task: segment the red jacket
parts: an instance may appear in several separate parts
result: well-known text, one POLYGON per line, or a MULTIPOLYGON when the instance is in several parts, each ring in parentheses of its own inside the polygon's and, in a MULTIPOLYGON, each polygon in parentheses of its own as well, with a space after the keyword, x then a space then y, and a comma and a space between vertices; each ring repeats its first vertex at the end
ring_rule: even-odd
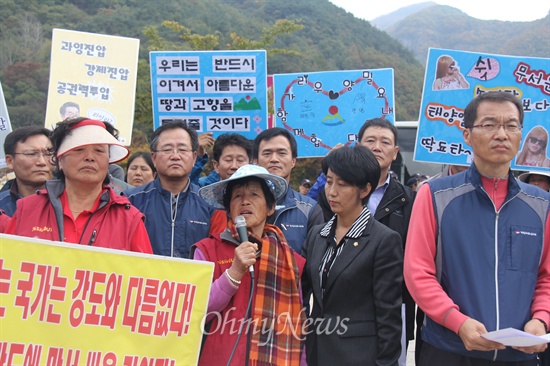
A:
POLYGON ((4 210, 0 209, 0 233, 4 233, 6 229, 7 225, 10 220, 10 217, 6 214, 4 210))
MULTIPOLYGON (((143 215, 138 209, 131 205, 127 197, 118 195, 108 186, 102 186, 105 191, 101 194, 99 208, 90 216, 80 239, 80 244, 86 244, 100 247, 139 252, 152 253, 151 245, 144 226, 143 215)), ((46 188, 34 194, 18 200, 16 211, 6 230, 6 234, 11 234, 57 241, 64 241, 63 234, 63 209, 60 198, 65 188, 64 181, 46 181, 46 188)))

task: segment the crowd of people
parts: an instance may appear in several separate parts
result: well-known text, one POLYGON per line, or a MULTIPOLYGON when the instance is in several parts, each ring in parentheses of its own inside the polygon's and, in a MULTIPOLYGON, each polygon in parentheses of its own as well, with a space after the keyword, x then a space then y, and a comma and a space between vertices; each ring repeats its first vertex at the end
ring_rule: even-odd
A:
MULTIPOLYGON (((409 341, 416 339, 416 365, 550 365, 547 344, 508 347, 483 337, 488 332, 512 327, 540 337, 548 332, 550 306, 550 173, 530 170, 516 178, 510 167, 520 148, 524 115, 520 100, 506 92, 488 92, 475 97, 464 110, 464 140, 472 149, 473 162, 469 167, 449 165, 433 178, 416 173, 405 185, 392 175, 391 166, 399 154, 398 131, 392 123, 380 118, 367 120, 359 130, 356 147, 335 146, 322 161, 322 172, 313 183, 304 177, 297 192, 289 184, 299 151, 293 134, 285 128, 269 128, 251 141, 238 134, 223 134, 214 139, 210 133, 200 134, 179 120, 164 124, 149 137, 149 152, 138 152, 129 157, 125 174, 120 174, 118 163, 127 159, 130 151, 117 139, 118 132, 110 123, 70 115, 51 130, 26 126, 12 131, 3 142, 7 164, 16 176, 0 190, 0 230, 4 233, 93 246, 214 262, 214 271, 199 365, 405 365, 409 341), (201 174, 209 158, 206 147, 212 147, 212 173, 201 174), (236 332, 220 326, 221 320, 242 325, 236 332), (37 232, 34 227, 48 228, 37 232)), ((528 144, 531 148, 546 147, 547 137, 530 132, 528 144)))

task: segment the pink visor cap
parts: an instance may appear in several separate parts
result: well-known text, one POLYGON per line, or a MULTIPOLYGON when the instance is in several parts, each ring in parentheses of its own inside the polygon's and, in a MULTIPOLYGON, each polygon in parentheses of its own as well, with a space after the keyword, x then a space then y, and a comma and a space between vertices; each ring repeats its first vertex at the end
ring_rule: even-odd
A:
POLYGON ((125 146, 106 130, 105 124, 102 122, 97 120, 85 119, 71 127, 71 131, 65 138, 61 144, 57 152, 57 158, 59 158, 71 150, 81 147, 89 145, 104 144, 109 145, 109 163, 115 163, 125 159, 129 155, 130 151, 125 146))

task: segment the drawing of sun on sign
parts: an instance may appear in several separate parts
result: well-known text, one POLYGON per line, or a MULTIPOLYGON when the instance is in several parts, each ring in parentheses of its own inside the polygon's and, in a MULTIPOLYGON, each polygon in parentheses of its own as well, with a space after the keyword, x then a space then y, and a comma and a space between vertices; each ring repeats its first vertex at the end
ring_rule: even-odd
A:
POLYGON ((365 120, 375 118, 384 118, 389 120, 393 123, 395 119, 393 77, 393 69, 338 71, 315 72, 304 74, 274 74, 275 125, 289 130, 295 135, 298 146, 298 156, 303 157, 322 157, 334 146, 339 143, 350 145, 356 140, 356 134, 365 120))

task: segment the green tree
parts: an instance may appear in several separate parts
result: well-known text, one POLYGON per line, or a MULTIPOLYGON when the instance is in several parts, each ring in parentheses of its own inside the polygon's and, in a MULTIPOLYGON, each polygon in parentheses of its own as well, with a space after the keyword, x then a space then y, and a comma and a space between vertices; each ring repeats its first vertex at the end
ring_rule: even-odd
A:
MULTIPOLYGON (((143 32, 148 39, 148 51, 177 50, 213 50, 220 47, 220 33, 202 35, 194 33, 191 29, 175 21, 163 21, 162 26, 176 33, 179 42, 171 41, 160 35, 158 26, 150 26, 144 27, 143 32)), ((287 34, 291 34, 303 28, 299 20, 277 20, 273 26, 262 30, 262 34, 259 40, 252 40, 233 32, 228 35, 232 42, 225 45, 226 49, 241 50, 266 49, 268 56, 284 54, 289 55, 298 55, 297 51, 287 48, 273 47, 278 37, 287 34)), ((143 139, 143 132, 149 134, 152 130, 152 104, 150 86, 149 64, 141 59, 138 65, 138 77, 133 134, 138 139, 143 139)), ((270 110, 273 110, 273 106, 269 105, 270 110)), ((132 145, 138 140, 134 139, 132 145)))
POLYGON ((301 20, 290 20, 284 19, 282 20, 277 20, 272 27, 262 29, 262 34, 259 40, 255 41, 238 35, 234 32, 230 33, 231 43, 226 45, 228 48, 234 50, 246 50, 263 49, 267 50, 268 57, 279 54, 288 55, 299 55, 298 51, 286 48, 278 48, 273 46, 280 36, 292 34, 300 30, 304 29, 304 25, 301 24, 301 20))
POLYGON ((31 125, 43 125, 46 102, 46 95, 48 76, 48 69, 44 67, 41 63, 31 62, 16 62, 4 70, 3 87, 6 100, 11 100, 12 104, 9 110, 11 123, 13 128, 31 125))
MULTIPOLYGON (((166 20, 162 22, 162 26, 171 30, 177 34, 177 38, 185 42, 182 43, 171 42, 159 34, 158 27, 154 26, 148 26, 144 28, 144 33, 149 41, 149 51, 178 50, 212 50, 219 49, 220 43, 220 33, 202 35, 194 33, 191 29, 175 21, 166 20)), ((268 28, 263 28, 261 36, 259 40, 254 40, 241 36, 234 32, 229 33, 230 43, 225 44, 225 49, 238 50, 243 50, 264 49, 268 52, 268 56, 278 54, 299 55, 298 51, 287 48, 273 47, 279 36, 291 34, 304 28, 300 20, 285 20, 277 20, 274 25, 268 28)))

